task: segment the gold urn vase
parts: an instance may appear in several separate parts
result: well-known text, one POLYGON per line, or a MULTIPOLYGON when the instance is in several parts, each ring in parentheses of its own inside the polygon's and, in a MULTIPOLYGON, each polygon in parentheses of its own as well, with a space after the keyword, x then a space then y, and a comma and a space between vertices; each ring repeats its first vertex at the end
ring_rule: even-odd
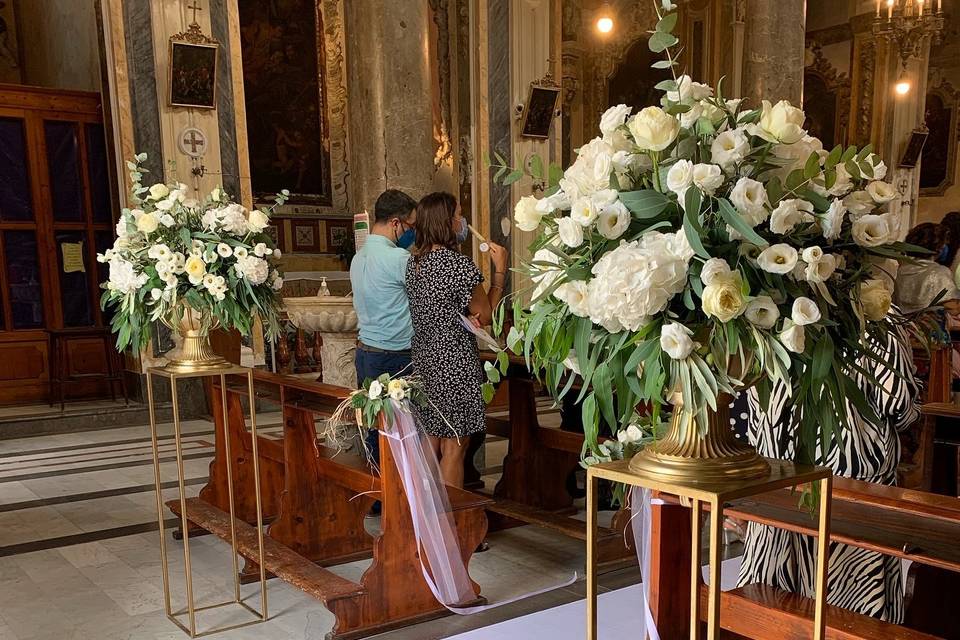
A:
POLYGON ((731 395, 721 393, 717 399, 717 411, 706 411, 706 429, 700 429, 696 421, 696 413, 684 410, 679 393, 675 393, 673 399, 674 408, 667 434, 662 438, 648 445, 633 457, 629 465, 630 470, 636 474, 664 481, 673 481, 685 483, 711 483, 752 479, 765 476, 770 470, 769 464, 748 443, 737 440, 731 428, 730 415, 731 395))
POLYGON ((180 345, 168 354, 168 362, 164 368, 168 371, 181 374, 215 370, 230 367, 230 363, 212 350, 209 339, 209 333, 218 326, 218 322, 206 313, 185 305, 178 308, 174 314, 163 322, 178 334, 181 339, 180 345))

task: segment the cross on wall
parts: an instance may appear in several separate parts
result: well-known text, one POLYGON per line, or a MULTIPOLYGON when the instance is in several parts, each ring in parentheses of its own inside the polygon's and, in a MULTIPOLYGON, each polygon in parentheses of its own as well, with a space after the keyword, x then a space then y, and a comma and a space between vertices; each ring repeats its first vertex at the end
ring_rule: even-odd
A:
POLYGON ((193 24, 197 24, 197 11, 202 11, 202 9, 199 5, 197 0, 194 0, 192 6, 191 4, 187 4, 186 8, 193 11, 193 15, 192 22, 193 24))
POLYGON ((183 138, 184 145, 189 145, 192 154, 197 154, 198 147, 203 148, 205 145, 205 140, 198 137, 196 131, 190 130, 183 138))

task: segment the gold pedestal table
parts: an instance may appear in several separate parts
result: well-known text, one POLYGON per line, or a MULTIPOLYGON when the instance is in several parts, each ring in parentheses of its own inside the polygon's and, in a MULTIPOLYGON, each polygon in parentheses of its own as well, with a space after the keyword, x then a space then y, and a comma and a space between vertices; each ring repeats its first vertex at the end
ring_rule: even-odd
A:
MULTIPOLYGON (((723 508, 728 502, 778 490, 818 482, 820 491, 816 578, 815 617, 812 637, 816 640, 825 640, 825 609, 829 545, 832 472, 829 468, 799 465, 781 460, 767 459, 771 469, 768 474, 759 478, 706 483, 675 480, 637 474, 629 469, 629 459, 591 465, 587 471, 587 640, 597 640, 597 541, 598 537, 597 506, 598 479, 604 479, 689 499, 691 504, 692 558, 690 633, 691 640, 698 640, 700 631, 701 522, 705 503, 710 508, 709 539, 709 588, 707 626, 707 637, 711 640, 720 639, 720 579, 723 519, 723 508)), ((646 583, 651 578, 645 575, 641 577, 646 583)))
MULTIPOLYGON (((262 526, 257 526, 259 557, 255 559, 260 566, 260 612, 247 604, 241 594, 238 559, 233 481, 230 462, 226 465, 228 490, 232 565, 234 580, 233 599, 199 607, 195 604, 190 547, 190 525, 188 515, 177 382, 183 379, 219 376, 223 410, 228 406, 226 376, 239 375, 247 378, 257 523, 262 523, 258 446, 252 369, 226 364, 221 366, 199 367, 193 370, 169 370, 165 368, 149 368, 146 377, 155 477, 165 611, 168 618, 192 638, 198 637, 262 622, 268 620, 266 581, 263 559, 264 545, 262 526), (186 607, 177 611, 172 610, 169 569, 166 542, 160 464, 153 384, 155 378, 167 379, 170 385, 173 423, 186 587, 186 607), (237 605, 251 615, 254 619, 197 632, 197 612, 237 605), (180 620, 186 615, 186 623, 180 620)), ((226 461, 231 460, 230 439, 228 432, 227 418, 224 414, 222 424, 226 461)))

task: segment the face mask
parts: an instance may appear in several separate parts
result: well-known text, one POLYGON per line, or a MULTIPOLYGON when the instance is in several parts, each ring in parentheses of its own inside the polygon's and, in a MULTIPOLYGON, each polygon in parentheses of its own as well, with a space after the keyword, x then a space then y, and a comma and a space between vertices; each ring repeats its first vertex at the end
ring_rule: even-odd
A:
POLYGON ((946 264, 946 262, 950 252, 950 248, 949 245, 944 245, 941 250, 935 261, 941 264, 946 264))
POLYGON ((398 247, 406 249, 415 244, 416 234, 414 229, 410 228, 403 232, 398 238, 396 244, 398 247))
POLYGON ((460 218, 460 229, 457 231, 456 236, 457 241, 462 244, 468 239, 469 235, 468 225, 465 218, 460 218))

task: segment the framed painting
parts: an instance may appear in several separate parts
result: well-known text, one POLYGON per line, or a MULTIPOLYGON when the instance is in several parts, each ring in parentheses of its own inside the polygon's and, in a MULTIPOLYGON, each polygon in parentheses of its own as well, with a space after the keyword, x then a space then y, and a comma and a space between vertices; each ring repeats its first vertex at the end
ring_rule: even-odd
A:
POLYGON ((560 88, 536 83, 531 83, 530 92, 524 112, 524 117, 521 135, 525 137, 544 139, 548 138, 551 125, 554 118, 557 114, 557 106, 559 98, 560 88))
POLYGON ((19 32, 16 11, 16 6, 14 0, 0 0, 0 83, 22 83, 22 68, 20 51, 19 32))
POLYGON ((205 109, 216 109, 216 77, 219 46, 215 43, 196 43, 176 40, 172 38, 170 42, 170 78, 169 97, 171 106, 205 109))
POLYGON ((912 168, 916 166, 919 160, 927 139, 929 132, 925 130, 915 129, 911 134, 902 154, 898 166, 902 168, 912 168))

